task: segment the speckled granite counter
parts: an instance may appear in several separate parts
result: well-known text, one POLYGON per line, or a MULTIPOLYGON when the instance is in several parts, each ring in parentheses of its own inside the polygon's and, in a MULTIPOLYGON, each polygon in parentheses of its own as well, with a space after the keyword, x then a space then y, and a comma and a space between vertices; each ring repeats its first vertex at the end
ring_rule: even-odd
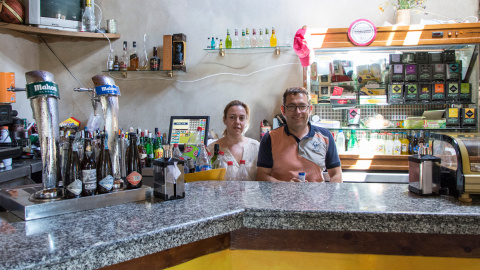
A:
POLYGON ((210 181, 187 184, 187 197, 182 200, 163 202, 154 198, 144 202, 131 203, 43 219, 24 222, 7 213, 0 214, 0 269, 91 269, 111 265, 243 228, 339 231, 386 232, 460 234, 480 235, 480 201, 476 197, 471 205, 464 205, 450 197, 419 197, 408 192, 406 184, 376 184, 354 183, 333 184, 305 183, 223 182, 210 181))

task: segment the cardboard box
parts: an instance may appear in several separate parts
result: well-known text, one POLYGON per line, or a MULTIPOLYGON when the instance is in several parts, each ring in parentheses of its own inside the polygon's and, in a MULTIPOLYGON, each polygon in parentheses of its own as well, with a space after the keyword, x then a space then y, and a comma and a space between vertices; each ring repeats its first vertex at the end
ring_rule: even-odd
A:
POLYGON ((330 102, 333 107, 351 107, 356 105, 357 104, 357 100, 355 95, 351 96, 352 95, 348 96, 331 96, 330 98, 330 102))
POLYGON ((172 70, 172 35, 164 35, 163 38, 163 70, 172 70))
POLYGON ((446 127, 446 119, 440 119, 438 120, 425 120, 425 128, 434 129, 445 129, 446 127))
POLYGON ((172 37, 172 69, 175 70, 181 70, 185 72, 186 72, 186 35, 182 33, 178 33, 180 34, 174 34, 172 37))
POLYGON ((0 103, 15 103, 16 101, 16 97, 15 92, 9 91, 6 90, 11 87, 15 88, 15 74, 12 72, 0 72, 0 103))
POLYGON ((385 95, 376 95, 368 96, 363 95, 359 96, 359 103, 362 105, 374 104, 379 105, 388 105, 387 102, 387 96, 385 95))

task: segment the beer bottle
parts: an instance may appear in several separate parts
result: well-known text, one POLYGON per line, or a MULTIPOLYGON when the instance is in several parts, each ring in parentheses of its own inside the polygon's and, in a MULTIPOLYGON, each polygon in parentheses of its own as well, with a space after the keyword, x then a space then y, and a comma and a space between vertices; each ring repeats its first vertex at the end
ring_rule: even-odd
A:
POLYGON ((75 136, 71 135, 69 138, 69 144, 67 161, 66 168, 65 177, 63 182, 64 190, 64 198, 77 198, 81 196, 82 190, 82 178, 79 155, 78 154, 78 149, 76 144, 74 145, 75 136))
POLYGON ((138 150, 140 158, 141 164, 141 166, 143 169, 146 165, 147 156, 147 152, 145 148, 144 132, 141 132, 140 135, 140 142, 138 145, 138 150))
POLYGON ((110 193, 112 190, 114 179, 113 175, 111 159, 108 147, 107 136, 109 135, 101 134, 101 143, 99 159, 97 165, 97 190, 99 194, 110 193))
POLYGON ((97 185, 96 166, 95 159, 93 151, 92 142, 92 138, 84 138, 84 154, 83 159, 81 164, 82 174, 82 196, 91 196, 95 194, 97 185))
POLYGON ((139 152, 136 146, 136 133, 130 133, 129 136, 130 145, 128 149, 126 169, 126 189, 133 189, 138 188, 142 186, 142 169, 139 152))

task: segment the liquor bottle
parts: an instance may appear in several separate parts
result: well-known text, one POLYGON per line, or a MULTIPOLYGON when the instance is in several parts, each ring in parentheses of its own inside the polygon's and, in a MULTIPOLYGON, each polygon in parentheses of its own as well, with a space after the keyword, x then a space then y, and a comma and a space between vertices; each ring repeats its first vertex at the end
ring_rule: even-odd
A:
POLYGON ((179 148, 178 142, 177 144, 176 142, 173 146, 172 157, 175 158, 179 158, 183 157, 183 155, 180 149, 179 148))
POLYGON ((118 59, 118 55, 115 55, 115 60, 113 64, 113 71, 119 71, 120 69, 120 63, 118 59))
POLYGON ((215 49, 215 40, 213 36, 211 39, 210 47, 211 49, 215 49))
POLYGON ((217 36, 215 39, 215 49, 219 49, 220 41, 219 43, 219 39, 217 36))
POLYGON ((252 30, 251 46, 252 47, 258 47, 256 33, 256 31, 254 27, 252 30))
POLYGON ((225 47, 228 48, 232 48, 232 39, 230 35, 228 28, 227 31, 227 36, 225 42, 225 47))
POLYGON ((130 133, 129 136, 130 147, 127 155, 126 174, 127 175, 126 180, 126 188, 131 189, 140 188, 142 185, 142 169, 138 149, 136 146, 136 133, 130 133))
POLYGON ((158 56, 157 55, 157 46, 153 47, 153 55, 151 59, 150 60, 150 70, 154 71, 158 71, 159 69, 160 64, 160 60, 158 56))
POLYGON ((402 144, 400 140, 399 135, 398 133, 395 133, 393 143, 393 155, 401 155, 402 149, 402 144))
POLYGON ((259 35, 258 40, 257 44, 258 42, 258 47, 262 47, 266 46, 264 44, 264 40, 262 32, 262 30, 263 29, 259 28, 259 35))
POLYGON ((96 27, 95 24, 95 17, 93 9, 91 4, 91 0, 86 0, 86 5, 84 13, 82 17, 82 32, 95 32, 96 27))
POLYGON ((82 175, 82 196, 91 196, 95 194, 97 186, 96 164, 93 151, 92 142, 92 138, 84 138, 84 153, 81 165, 82 175))
POLYGON ((81 196, 82 190, 82 174, 78 152, 77 144, 75 142, 75 136, 69 136, 69 142, 68 157, 66 167, 65 177, 63 181, 64 191, 64 198, 77 198, 81 196))
POLYGON ((97 165, 97 190, 99 194, 109 193, 112 191, 114 179, 113 174, 111 159, 108 147, 108 135, 102 134, 101 137, 101 149, 97 165))
POLYGON ((148 53, 146 47, 146 42, 147 44, 146 38, 146 34, 144 34, 143 47, 139 57, 138 70, 149 70, 150 65, 149 64, 149 60, 148 53))
POLYGON ((107 70, 109 71, 113 71, 114 69, 114 60, 113 49, 110 49, 110 50, 107 62, 107 70))
POLYGON ((141 132, 139 138, 140 140, 137 147, 138 149, 141 165, 142 169, 143 168, 146 166, 147 154, 145 147, 144 136, 144 132, 141 132))
POLYGON ((220 39, 219 44, 219 49, 222 49, 223 47, 223 39, 220 39))
POLYGON ((426 146, 427 148, 426 141, 424 136, 424 132, 422 129, 419 134, 418 141, 417 145, 418 145, 417 149, 418 149, 417 151, 419 155, 425 155, 426 153, 426 146))
POLYGON ((240 48, 240 41, 238 35, 238 31, 239 30, 235 29, 235 36, 233 40, 233 48, 240 48))
MULTIPOLYGON (((412 137, 412 141, 411 145, 413 153, 411 154, 418 154, 418 138, 417 134, 413 134, 412 137)), ((414 131, 413 133, 415 133, 414 131)))
POLYGON ((127 41, 124 41, 123 48, 123 55, 120 62, 120 70, 122 71, 126 71, 129 65, 129 60, 127 52, 127 41))
POLYGON ((251 46, 251 42, 250 37, 249 30, 247 27, 246 29, 245 42, 245 46, 246 48, 250 48, 251 46))
POLYGON ((271 46, 270 45, 270 37, 268 28, 265 28, 264 46, 267 47, 271 46))
POLYGON ((270 46, 272 47, 276 47, 277 45, 277 40, 275 32, 275 30, 272 26, 272 34, 270 38, 270 46))
POLYGON ((248 173, 247 168, 245 164, 245 160, 240 160, 240 165, 237 174, 236 179, 239 181, 251 181, 251 179, 248 173))
POLYGON ((211 39, 212 38, 208 37, 207 49, 211 49, 211 39))
POLYGON ((246 47, 246 43, 245 30, 242 29, 242 36, 240 42, 240 48, 244 48, 246 47))
POLYGON ((227 167, 226 172, 224 177, 225 179, 225 181, 235 181, 236 179, 236 169, 233 165, 233 161, 228 161, 227 163, 227 167))
POLYGON ((204 145, 202 143, 201 145, 197 159, 195 161, 196 172, 211 170, 212 167, 209 158, 208 160, 208 155, 204 145))
POLYGON ((154 158, 153 145, 153 134, 149 132, 149 136, 146 140, 145 145, 147 155, 146 164, 147 167, 152 167, 152 162, 154 158))
POLYGON ((162 158, 163 156, 163 152, 162 141, 161 137, 160 132, 157 131, 156 133, 157 135, 157 139, 155 140, 154 147, 154 157, 155 159, 162 158))
POLYGON ((131 71, 138 70, 139 60, 136 47, 136 43, 137 42, 133 41, 133 46, 130 54, 130 58, 129 62, 130 64, 128 68, 128 70, 133 70, 131 71))

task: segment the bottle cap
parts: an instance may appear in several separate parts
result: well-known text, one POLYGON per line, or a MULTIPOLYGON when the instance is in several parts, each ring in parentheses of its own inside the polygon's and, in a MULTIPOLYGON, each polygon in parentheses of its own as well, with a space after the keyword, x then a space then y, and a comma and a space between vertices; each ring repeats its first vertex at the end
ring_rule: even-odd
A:
POLYGON ((211 152, 207 152, 208 156, 212 156, 211 152))
POLYGON ((231 166, 229 165, 233 165, 233 161, 229 161, 228 160, 227 165, 231 166))
POLYGON ((174 143, 174 147, 178 147, 179 146, 178 143, 174 143))
POLYGON ((204 129, 201 127, 197 127, 197 131, 202 131, 204 129))
POLYGON ((224 155, 224 152, 223 151, 219 151, 219 155, 224 155))
MULTIPOLYGON (((245 164, 245 160, 240 160, 240 164, 245 164)), ((233 162, 232 161, 232 163, 233 163, 233 162)))
POLYGON ((299 172, 299 176, 305 176, 305 172, 299 172))

